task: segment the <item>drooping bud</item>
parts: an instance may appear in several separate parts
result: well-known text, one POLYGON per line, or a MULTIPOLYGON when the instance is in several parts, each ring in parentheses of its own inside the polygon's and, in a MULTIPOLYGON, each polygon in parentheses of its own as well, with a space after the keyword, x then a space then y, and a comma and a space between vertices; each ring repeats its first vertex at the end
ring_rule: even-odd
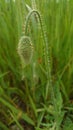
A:
POLYGON ((22 36, 19 42, 18 47, 18 53, 23 63, 24 62, 25 64, 29 64, 31 61, 33 54, 33 47, 30 37, 26 36, 22 36))

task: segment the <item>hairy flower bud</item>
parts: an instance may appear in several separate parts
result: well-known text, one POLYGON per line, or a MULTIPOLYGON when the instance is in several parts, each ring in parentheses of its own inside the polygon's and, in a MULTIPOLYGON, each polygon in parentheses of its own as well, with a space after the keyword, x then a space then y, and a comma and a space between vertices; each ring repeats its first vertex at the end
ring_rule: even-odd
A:
POLYGON ((30 37, 26 36, 22 36, 19 42, 18 47, 18 53, 21 59, 25 64, 29 64, 31 61, 33 54, 33 47, 30 37))

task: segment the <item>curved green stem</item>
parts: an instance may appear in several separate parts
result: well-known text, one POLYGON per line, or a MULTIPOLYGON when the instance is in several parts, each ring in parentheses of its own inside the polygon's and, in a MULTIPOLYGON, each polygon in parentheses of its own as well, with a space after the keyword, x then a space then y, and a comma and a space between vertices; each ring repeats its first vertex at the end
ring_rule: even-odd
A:
POLYGON ((37 10, 33 10, 30 12, 29 13, 26 19, 25 28, 25 35, 27 35, 27 31, 30 18, 33 14, 36 14, 38 17, 40 22, 41 28, 42 33, 44 41, 46 46, 45 47, 45 51, 47 59, 47 61, 46 59, 47 63, 46 66, 47 64, 50 69, 49 60, 49 56, 48 58, 49 55, 48 50, 49 52, 48 47, 48 39, 47 39, 44 27, 40 14, 37 10))
POLYGON ((47 80, 49 81, 49 85, 51 85, 51 71, 50 60, 50 56, 49 58, 50 51, 48 47, 48 41, 44 27, 44 26, 40 13, 36 10, 31 10, 27 16, 25 26, 25 35, 27 35, 27 33, 28 29, 27 31, 28 27, 29 21, 32 15, 35 14, 38 16, 40 22, 41 28, 42 33, 44 42, 45 44, 44 43, 44 47, 45 51, 44 49, 45 55, 45 62, 47 73, 47 80))

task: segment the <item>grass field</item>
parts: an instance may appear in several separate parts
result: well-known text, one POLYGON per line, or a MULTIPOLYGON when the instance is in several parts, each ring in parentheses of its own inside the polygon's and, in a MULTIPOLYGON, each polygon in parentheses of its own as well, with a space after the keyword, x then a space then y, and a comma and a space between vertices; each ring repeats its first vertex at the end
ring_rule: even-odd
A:
POLYGON ((0 130, 73 130, 73 13, 72 15, 73 9, 73 0, 62 0, 58 1, 54 0, 17 0, 14 2, 11 0, 7 2, 4 0, 0 0, 0 130))

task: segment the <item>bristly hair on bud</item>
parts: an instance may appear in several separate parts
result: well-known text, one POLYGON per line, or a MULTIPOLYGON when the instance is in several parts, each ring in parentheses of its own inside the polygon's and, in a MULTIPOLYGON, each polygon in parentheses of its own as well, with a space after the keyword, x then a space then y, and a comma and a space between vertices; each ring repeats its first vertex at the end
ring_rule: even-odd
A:
POLYGON ((33 47, 30 37, 26 36, 22 36, 19 41, 18 48, 17 48, 19 56, 20 56, 21 61, 25 64, 29 64, 30 63, 33 56, 33 47))

